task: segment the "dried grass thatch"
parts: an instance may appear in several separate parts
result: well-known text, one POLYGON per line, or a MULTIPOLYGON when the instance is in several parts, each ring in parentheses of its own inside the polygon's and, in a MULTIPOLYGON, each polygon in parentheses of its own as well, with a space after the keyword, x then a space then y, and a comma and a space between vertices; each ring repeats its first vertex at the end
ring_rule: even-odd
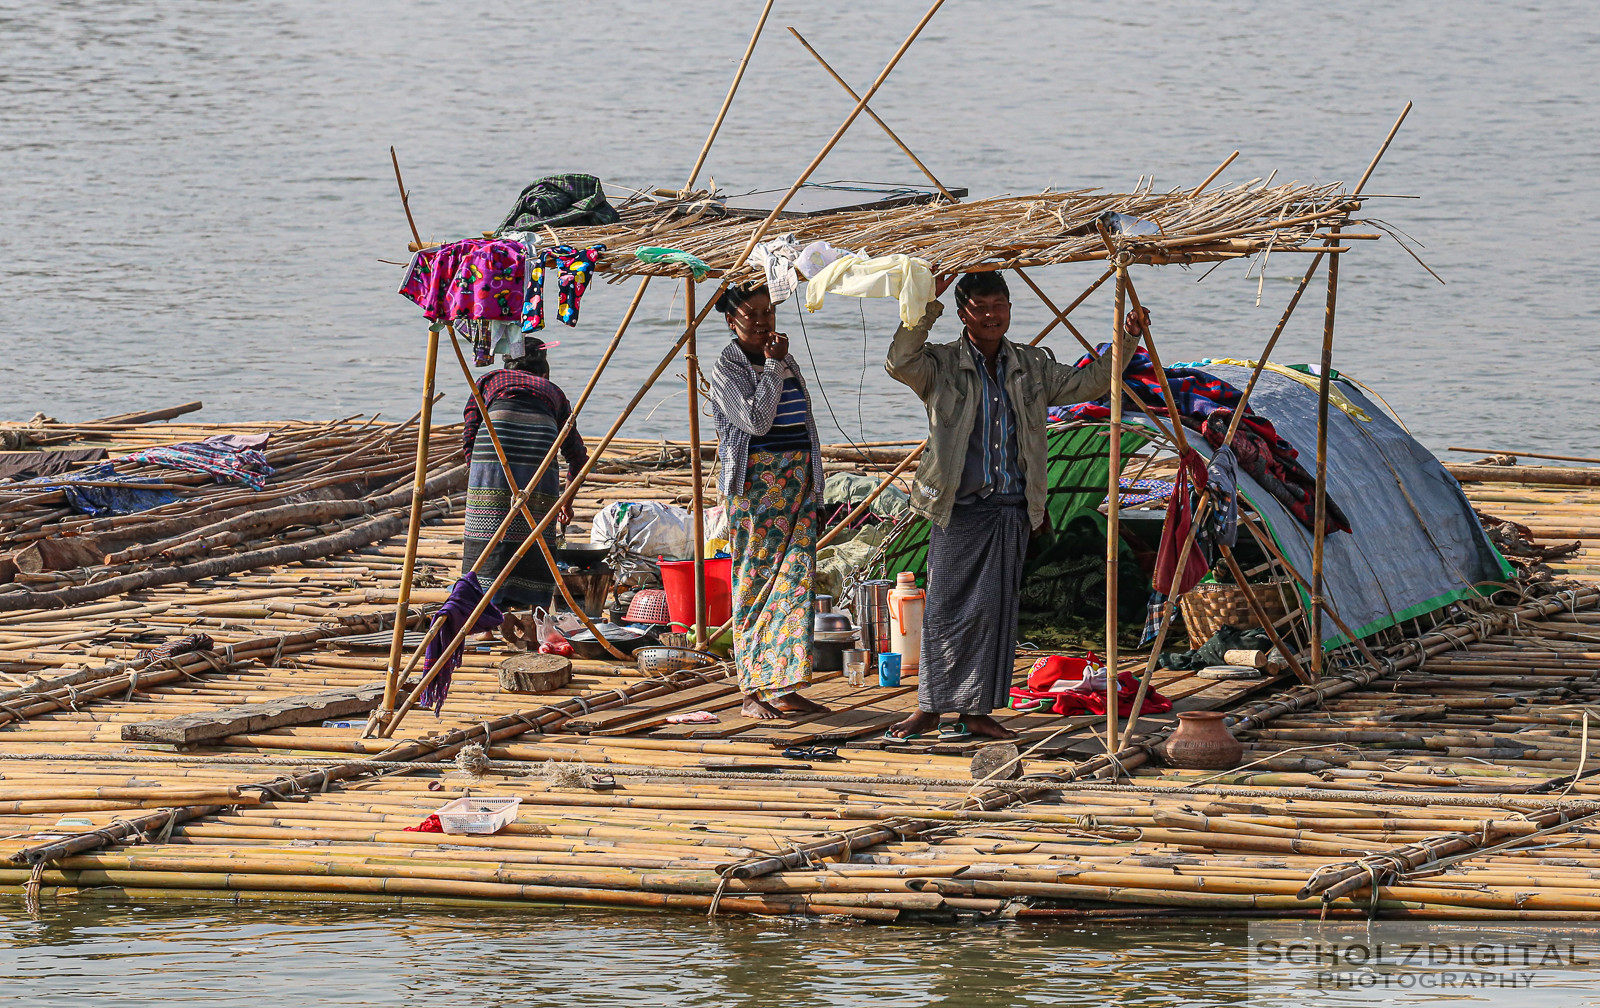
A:
MULTIPOLYGON (((1304 246, 1361 205, 1337 183, 1310 186, 1293 183, 1275 185, 1260 181, 1194 195, 1187 191, 1116 193, 1082 190, 1016 196, 1003 195, 961 203, 942 202, 877 211, 858 211, 784 220, 771 233, 792 232, 801 243, 822 239, 842 248, 871 250, 874 254, 903 253, 925 258, 939 270, 976 271, 1105 259, 1109 255, 1094 223, 1107 210, 1134 216, 1159 224, 1161 234, 1117 239, 1139 261, 1155 263, 1207 261, 1304 246)), ((624 207, 622 223, 605 227, 560 229, 549 234, 579 248, 603 243, 607 250, 596 267, 609 275, 685 275, 683 266, 641 262, 633 253, 645 246, 666 246, 691 252, 713 267, 713 276, 748 280, 756 271, 733 261, 761 222, 755 218, 713 216, 713 205, 701 198, 624 207)))

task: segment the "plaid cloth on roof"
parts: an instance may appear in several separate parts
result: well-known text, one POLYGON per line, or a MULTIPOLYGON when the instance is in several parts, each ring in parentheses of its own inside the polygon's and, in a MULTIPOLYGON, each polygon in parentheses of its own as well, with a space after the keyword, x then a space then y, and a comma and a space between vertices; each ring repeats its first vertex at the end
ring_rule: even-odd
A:
POLYGON ((621 217, 606 200, 601 182, 595 176, 578 173, 563 173, 543 177, 526 187, 519 196, 516 205, 496 232, 525 231, 541 227, 601 226, 617 223, 621 217))

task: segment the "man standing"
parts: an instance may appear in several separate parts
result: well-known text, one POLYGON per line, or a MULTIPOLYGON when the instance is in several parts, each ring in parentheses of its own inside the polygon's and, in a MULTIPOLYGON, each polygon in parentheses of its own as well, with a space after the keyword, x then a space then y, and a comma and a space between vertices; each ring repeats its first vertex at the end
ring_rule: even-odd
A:
MULTIPOLYGON (((898 328, 886 359, 886 371, 921 397, 928 413, 929 441, 910 495, 912 507, 931 522, 917 713, 890 728, 884 738, 897 742, 931 733, 947 711, 959 715, 941 736, 1015 737, 989 715, 994 708, 1008 706, 1012 680, 1023 564, 1030 534, 1044 525, 1048 484, 1045 429, 1048 407, 1094 400, 1106 394, 1112 381, 1110 352, 1081 369, 1057 362, 1049 350, 1006 340, 1011 306, 1007 285, 998 272, 967 273, 954 288, 957 311, 964 328, 960 338, 950 343, 928 344, 929 331, 944 309, 935 299, 916 326, 898 328)), ((1124 340, 1124 360, 1131 359, 1142 331, 1131 314, 1124 340)), ((953 278, 945 277, 936 288, 941 295, 953 278)))

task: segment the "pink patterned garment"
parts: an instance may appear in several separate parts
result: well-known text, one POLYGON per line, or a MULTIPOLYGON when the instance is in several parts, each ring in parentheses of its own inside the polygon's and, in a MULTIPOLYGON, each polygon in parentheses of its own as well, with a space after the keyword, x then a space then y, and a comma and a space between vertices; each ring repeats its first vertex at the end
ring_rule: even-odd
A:
POLYGON ((466 239, 419 252, 414 258, 399 292, 419 305, 428 319, 434 322, 467 318, 500 321, 521 320, 524 306, 525 249, 521 242, 493 239, 466 239))

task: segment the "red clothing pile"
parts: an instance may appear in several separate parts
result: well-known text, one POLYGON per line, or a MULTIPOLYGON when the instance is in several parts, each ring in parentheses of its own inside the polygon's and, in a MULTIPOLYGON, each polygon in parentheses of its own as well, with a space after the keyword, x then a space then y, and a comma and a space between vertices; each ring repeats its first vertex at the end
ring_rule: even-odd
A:
MULTIPOLYGON (((1039 659, 1031 670, 1026 686, 1011 688, 1011 705, 1014 709, 1039 711, 1048 710, 1063 716, 1106 713, 1106 672, 1098 657, 1091 653, 1086 658, 1052 655, 1039 659)), ((1127 713, 1138 691, 1139 679, 1130 673, 1122 671, 1117 677, 1118 713, 1127 713)), ((1139 714, 1163 713, 1172 710, 1172 702, 1154 689, 1148 689, 1139 714)))

